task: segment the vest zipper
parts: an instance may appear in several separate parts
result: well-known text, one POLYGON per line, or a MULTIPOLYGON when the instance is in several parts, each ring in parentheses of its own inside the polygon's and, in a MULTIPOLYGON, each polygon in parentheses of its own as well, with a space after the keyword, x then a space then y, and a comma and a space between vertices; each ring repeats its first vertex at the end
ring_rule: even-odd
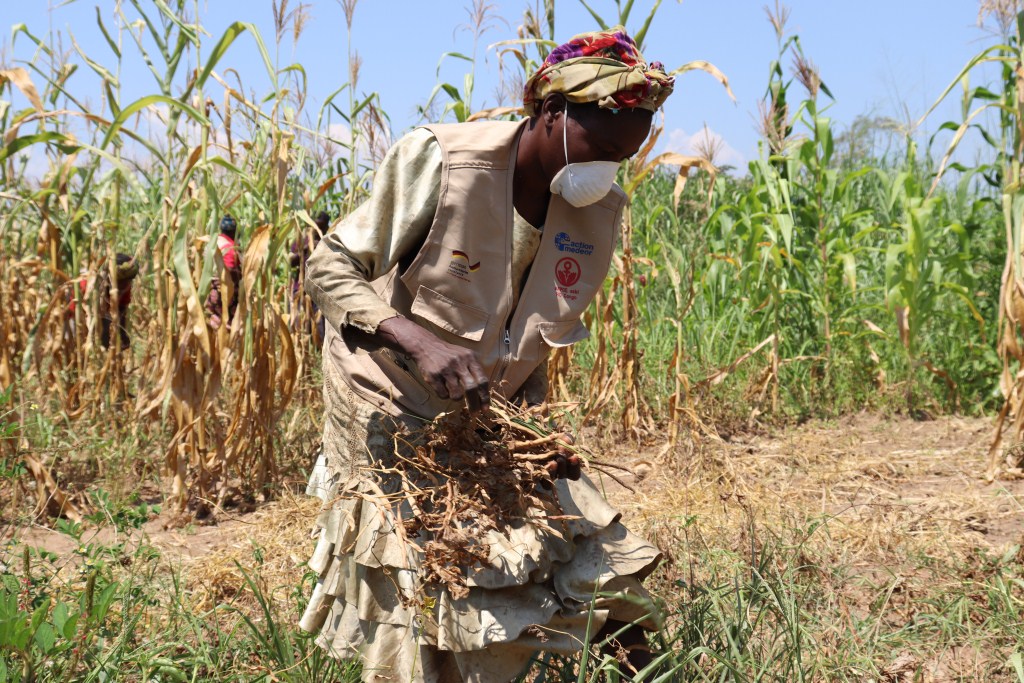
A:
POLYGON ((511 342, 510 331, 507 326, 504 330, 504 337, 503 339, 505 347, 505 351, 502 360, 499 376, 502 376, 510 361, 511 355, 511 342))

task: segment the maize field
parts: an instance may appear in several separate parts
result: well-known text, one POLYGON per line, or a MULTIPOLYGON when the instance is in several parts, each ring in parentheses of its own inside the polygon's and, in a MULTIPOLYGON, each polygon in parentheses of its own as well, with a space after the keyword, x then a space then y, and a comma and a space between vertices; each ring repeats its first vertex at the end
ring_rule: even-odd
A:
MULTIPOLYGON (((672 558, 653 585, 666 606, 663 628, 653 641, 664 681, 1024 681, 1024 529, 1016 478, 1024 474, 1024 11, 1017 0, 979 4, 979 23, 988 27, 975 57, 929 98, 936 104, 916 125, 864 117, 842 126, 829 117, 833 94, 777 3, 765 10, 777 44, 759 110, 760 154, 745 168, 724 168, 711 137, 696 156, 664 151, 660 123, 637 155, 622 164, 618 181, 630 199, 605 287, 584 318, 591 338, 549 359, 549 398, 608 471, 610 490, 633 497, 626 514, 672 558), (884 489, 889 479, 942 470, 913 443, 879 455, 859 445, 890 419, 902 430, 942 429, 928 453, 959 453, 960 497, 920 503, 921 490, 884 489), (864 457, 855 473, 820 455, 845 442, 835 424, 849 425, 859 442, 839 446, 864 457), (881 515, 838 526, 839 511, 874 505, 881 515), (957 149, 970 134, 984 141, 973 167, 957 149), (936 122, 938 105, 956 100, 964 116, 936 122), (827 498, 846 485, 856 488, 846 508, 827 498), (780 452, 766 439, 786 433, 794 447, 780 452), (903 504, 932 506, 910 521, 903 504), (916 131, 925 120, 937 134, 926 139, 916 131)), ((19 22, 10 11, 11 52, 0 56, 0 512, 0 679, 16 681, 359 680, 355 665, 329 659, 293 624, 313 579, 303 571, 307 540, 316 507, 298 496, 316 456, 322 421, 321 330, 293 254, 309 243, 320 211, 341 220, 368 197, 375 167, 398 136, 373 84, 360 81, 360 55, 350 48, 344 83, 318 107, 309 104, 304 68, 281 57, 309 20, 309 6, 273 0, 274 36, 242 20, 214 36, 203 29, 200 3, 189 0, 120 0, 95 12, 107 51, 86 55, 71 37, 19 22), (142 530, 188 535, 250 515, 258 526, 221 562, 170 565, 142 530), (234 276, 218 248, 218 223, 226 213, 238 220, 241 261, 234 276), (122 98, 122 65, 142 60, 152 76, 149 95, 122 98), (124 276, 117 254, 135 259, 129 306, 120 306, 124 276), (257 46, 258 64, 232 61, 241 41, 257 46), (58 553, 39 540, 38 529, 72 540, 58 553), (79 88, 83 70, 102 84, 99 93, 79 88), (246 82, 257 75, 273 85, 259 93, 246 82), (333 121, 351 132, 345 140, 331 135, 333 121)), ((505 101, 486 110, 473 107, 473 55, 463 86, 427 84, 420 113, 424 122, 518 117, 518 89, 557 43, 554 0, 531 1, 519 21, 501 24, 484 0, 469 6, 471 31, 504 61, 505 101)), ((663 2, 579 2, 601 27, 625 24, 642 48, 651 20, 687 11, 663 2)), ((539 659, 525 680, 618 680, 599 655, 539 659)), ((706 61, 667 65, 680 82, 709 76, 721 83, 721 106, 734 98, 728 75, 706 61)), ((339 0, 349 37, 360 30, 357 0, 339 0)), ((456 537, 444 553, 482 551, 456 537)), ((536 465, 520 457, 523 478, 539 477, 536 465)))

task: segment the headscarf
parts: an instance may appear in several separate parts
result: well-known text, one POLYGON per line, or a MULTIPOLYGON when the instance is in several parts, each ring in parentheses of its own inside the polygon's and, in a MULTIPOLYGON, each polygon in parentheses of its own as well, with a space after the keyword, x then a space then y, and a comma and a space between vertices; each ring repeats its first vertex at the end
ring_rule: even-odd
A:
POLYGON ((527 81, 524 91, 524 108, 527 116, 534 116, 546 96, 553 93, 562 93, 572 103, 597 102, 600 107, 612 109, 625 109, 640 108, 656 112, 673 90, 674 78, 667 75, 661 62, 646 63, 635 43, 622 26, 617 26, 609 30, 580 34, 551 52, 537 72, 527 81))

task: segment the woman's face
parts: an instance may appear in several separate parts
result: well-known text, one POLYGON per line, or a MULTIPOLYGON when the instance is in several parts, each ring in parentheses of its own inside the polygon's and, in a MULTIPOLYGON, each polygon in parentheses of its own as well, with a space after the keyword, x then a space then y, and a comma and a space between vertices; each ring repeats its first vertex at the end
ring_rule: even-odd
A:
POLYGON ((569 164, 592 161, 607 161, 620 162, 630 158, 637 153, 650 133, 653 113, 642 109, 626 109, 616 112, 598 107, 583 107, 568 105, 567 116, 563 114, 563 125, 566 125, 566 142, 569 164))
POLYGON ((549 180, 566 165, 566 149, 569 163, 580 163, 594 161, 620 162, 635 155, 646 139, 651 129, 653 112, 642 109, 622 109, 617 112, 599 107, 595 104, 588 105, 568 104, 567 111, 563 102, 549 97, 544 106, 545 114, 551 122, 545 142, 543 157, 544 168, 549 180), (563 146, 563 125, 565 136, 565 146, 563 146))

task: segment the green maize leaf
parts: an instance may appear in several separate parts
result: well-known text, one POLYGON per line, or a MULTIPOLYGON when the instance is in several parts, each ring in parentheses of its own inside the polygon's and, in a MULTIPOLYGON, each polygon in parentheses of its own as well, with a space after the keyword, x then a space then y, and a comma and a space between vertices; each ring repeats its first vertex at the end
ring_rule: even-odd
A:
POLYGON ((986 63, 1013 63, 1015 50, 1011 45, 998 44, 989 47, 974 56, 963 68, 918 121, 914 127, 919 128, 930 115, 957 85, 961 84, 975 66, 986 63), (998 56, 991 56, 999 53, 1005 53, 998 56))
POLYGON ((461 99, 461 95, 455 86, 445 83, 440 86, 448 96, 453 100, 457 101, 461 99))
POLYGON ((113 89, 115 85, 109 81, 104 81, 103 87, 107 95, 107 100, 110 107, 111 111, 115 118, 120 112, 120 110, 117 97, 113 89))
MULTIPOLYGON (((634 39, 641 51, 644 49, 646 36, 652 22, 661 4, 662 0, 656 0, 640 28, 633 34, 634 39)), ((623 10, 622 15, 621 24, 626 25, 634 0, 629 0, 627 7, 623 10)))
POLYGON ((256 44, 271 83, 274 84, 275 92, 279 91, 276 73, 259 31, 253 24, 245 22, 234 22, 226 30, 207 58, 205 66, 196 81, 188 87, 181 99, 185 101, 194 89, 202 89, 213 70, 238 36, 247 30, 253 38, 256 44))
POLYGON ((360 102, 352 109, 351 116, 353 119, 359 115, 366 106, 367 106, 377 98, 377 93, 372 93, 360 102))
POLYGON ((102 19, 100 8, 95 6, 96 22, 102 33, 108 45, 119 60, 122 57, 121 52, 117 44, 113 39, 107 29, 102 19))
POLYGON ((76 40, 73 33, 69 29, 68 34, 71 40, 74 49, 85 63, 98 75, 104 80, 110 82, 116 87, 120 87, 119 82, 115 75, 98 63, 93 60, 81 49, 76 40))
POLYGON ((591 16, 597 23, 601 30, 608 30, 609 26, 608 25, 601 16, 596 13, 589 5, 585 0, 579 0, 580 2, 589 13, 591 16))
POLYGON ((9 143, 0 148, 0 162, 4 161, 31 145, 39 143, 55 143, 63 154, 72 154, 83 146, 74 143, 63 134, 54 132, 44 132, 39 134, 17 137, 9 143))
POLYGON ((779 214, 774 217, 777 224, 782 235, 784 244, 787 251, 791 252, 793 248, 792 245, 793 240, 794 222, 792 216, 785 214, 779 214))
POLYGON ((12 26, 11 33, 11 47, 13 50, 18 35, 23 34, 29 38, 36 46, 44 50, 48 55, 52 55, 52 53, 46 45, 38 38, 29 32, 25 23, 17 23, 12 26))
POLYGON ((1017 677, 1018 683, 1024 683, 1024 658, 1020 652, 1015 652, 1006 662, 1006 667, 1012 667, 1017 677))
POLYGON ((440 71, 445 59, 451 57, 463 60, 472 64, 475 61, 470 57, 462 53, 456 52, 445 52, 441 57, 436 67, 435 74, 438 78, 440 75, 440 71))
MULTIPOLYGON (((167 5, 165 0, 151 0, 158 8, 163 16, 166 18, 178 28, 182 35, 187 37, 194 44, 198 45, 199 35, 195 26, 186 23, 180 18, 179 13, 167 5)), ((138 4, 133 0, 133 4, 138 8, 138 4)), ((142 13, 140 7, 140 15, 142 13)))
POLYGON ((188 104, 180 100, 162 95, 150 95, 141 98, 126 106, 111 123, 98 149, 105 149, 132 115, 141 110, 151 105, 160 103, 165 104, 173 110, 178 110, 186 113, 199 124, 204 125, 209 123, 205 116, 188 104))
POLYGON ((840 253, 839 257, 842 262, 845 279, 851 291, 855 293, 857 289, 856 262, 856 258, 854 254, 850 252, 840 253))

